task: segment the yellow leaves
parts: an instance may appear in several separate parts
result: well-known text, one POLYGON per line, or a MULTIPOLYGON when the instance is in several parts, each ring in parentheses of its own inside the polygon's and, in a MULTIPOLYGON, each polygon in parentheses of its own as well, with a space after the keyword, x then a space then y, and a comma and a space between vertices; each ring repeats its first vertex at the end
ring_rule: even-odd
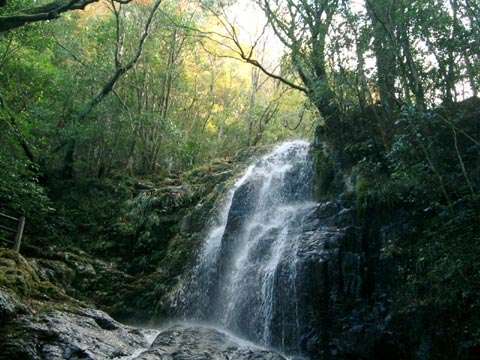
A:
MULTIPOLYGON (((79 15, 79 20, 78 25, 81 26, 85 25, 90 19, 95 18, 107 18, 111 16, 112 12, 111 8, 112 6, 109 0, 100 0, 100 1, 93 3, 89 5, 83 10, 77 11, 79 15)), ((130 4, 136 4, 146 6, 151 6, 154 1, 152 0, 132 0, 130 4)))
POLYGON ((220 113, 224 111, 224 107, 220 104, 214 104, 212 108, 212 113, 216 114, 220 113))
POLYGON ((85 9, 78 12, 80 16, 79 23, 79 25, 86 24, 84 23, 93 17, 101 17, 108 16, 111 14, 111 10, 109 8, 109 3, 107 0, 103 0, 98 2, 88 5, 85 9))
POLYGON ((132 1, 133 3, 145 6, 149 6, 153 5, 154 1, 155 0, 136 0, 132 1))
POLYGON ((207 124, 205 128, 207 132, 211 135, 216 135, 218 132, 218 127, 214 124, 212 120, 208 120, 207 124))

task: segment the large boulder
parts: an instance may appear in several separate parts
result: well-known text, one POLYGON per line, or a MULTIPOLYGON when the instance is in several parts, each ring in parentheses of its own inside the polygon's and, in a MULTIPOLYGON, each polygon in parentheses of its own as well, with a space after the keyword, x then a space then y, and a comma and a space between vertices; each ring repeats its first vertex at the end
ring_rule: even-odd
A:
MULTIPOLYGON (((102 311, 90 308, 85 304, 70 297, 48 278, 60 285, 62 279, 70 280, 68 276, 62 277, 63 272, 58 259, 47 266, 39 261, 29 261, 17 253, 9 250, 2 250, 0 261, 0 360, 81 360, 97 360, 114 359, 121 360, 162 359, 195 359, 280 360, 285 359, 276 353, 259 348, 220 331, 203 327, 174 326, 163 331, 130 327, 118 322, 102 311)), ((84 266, 77 266, 81 270, 95 276, 96 267, 84 266)), ((80 257, 70 255, 69 260, 80 261, 80 257)))
POLYGON ((0 337, 0 359, 57 360, 103 360, 107 359, 128 360, 275 360, 286 360, 283 356, 273 351, 266 350, 219 330, 210 327, 176 325, 162 331, 134 328, 120 324, 101 311, 90 309, 55 309, 36 315, 24 316, 11 323, 7 331, 3 332, 0 337))
POLYGON ((286 358, 276 352, 264 349, 246 341, 237 338, 220 330, 208 327, 176 325, 161 332, 157 337, 149 350, 144 352, 133 359, 138 360, 222 360, 226 359, 233 360, 286 360, 286 358))
MULTIPOLYGON (((0 359, 30 359, 34 360, 77 359, 106 359, 131 354, 140 347, 149 345, 141 331, 121 325, 103 312, 87 308, 84 304, 70 297, 58 286, 49 280, 45 273, 46 269, 41 267, 37 261, 29 261, 16 252, 6 249, 1 249, 0 256, 0 359)), ((61 273, 55 265, 56 273, 61 273)))
POLYGON ((102 359, 112 359, 133 354, 137 349, 149 346, 146 336, 138 329, 127 327, 118 323, 102 312, 90 309, 74 309, 58 310, 54 309, 44 312, 38 315, 30 315, 22 317, 10 323, 0 336, 0 359, 29 359, 34 360, 87 359, 91 360, 102 359))

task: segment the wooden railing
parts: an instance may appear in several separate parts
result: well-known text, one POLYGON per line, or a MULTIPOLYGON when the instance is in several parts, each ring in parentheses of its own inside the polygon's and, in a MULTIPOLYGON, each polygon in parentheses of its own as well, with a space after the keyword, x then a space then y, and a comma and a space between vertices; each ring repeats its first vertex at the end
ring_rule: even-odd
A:
POLYGON ((7 242, 12 243, 16 252, 20 252, 21 243, 24 229, 25 225, 25 219, 24 215, 19 218, 15 218, 15 217, 0 213, 0 217, 16 224, 16 228, 11 227, 0 224, 0 230, 16 234, 13 241, 9 240, 6 240, 7 242))

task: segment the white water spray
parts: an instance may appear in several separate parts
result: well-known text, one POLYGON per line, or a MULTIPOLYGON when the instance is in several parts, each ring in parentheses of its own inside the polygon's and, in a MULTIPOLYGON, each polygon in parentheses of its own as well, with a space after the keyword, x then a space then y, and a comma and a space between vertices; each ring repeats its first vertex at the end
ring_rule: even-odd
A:
POLYGON ((312 166, 309 154, 309 143, 302 141, 291 141, 283 144, 250 166, 228 193, 217 220, 206 237, 191 279, 183 294, 184 316, 189 319, 209 321, 265 346, 274 346, 283 350, 296 348, 301 336, 297 287, 297 261, 298 243, 302 233, 303 219, 317 206, 311 199, 312 166))

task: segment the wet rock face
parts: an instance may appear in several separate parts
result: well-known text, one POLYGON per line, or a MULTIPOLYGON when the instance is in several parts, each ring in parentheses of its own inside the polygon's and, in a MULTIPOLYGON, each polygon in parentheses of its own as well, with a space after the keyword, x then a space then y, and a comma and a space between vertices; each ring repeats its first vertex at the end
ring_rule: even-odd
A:
POLYGON ((0 289, 0 327, 14 317, 18 312, 25 312, 25 309, 15 297, 8 292, 4 290, 0 289))
POLYGON ((151 348, 134 359, 137 360, 153 360, 157 359, 168 360, 223 360, 227 359, 232 360, 286 360, 283 356, 275 352, 263 349, 218 330, 212 328, 193 326, 183 326, 177 325, 160 333, 152 344, 151 348))
POLYGON ((294 298, 290 286, 292 272, 287 258, 280 263, 275 276, 274 306, 272 308, 272 330, 271 345, 275 348, 282 348, 286 352, 303 354, 312 359, 399 359, 398 342, 393 334, 391 324, 391 302, 389 286, 392 282, 391 276, 393 264, 385 263, 380 256, 380 249, 403 229, 401 218, 398 224, 390 224, 388 228, 377 224, 358 224, 353 210, 344 203, 332 201, 318 204, 310 209, 302 218, 302 226, 297 228, 297 247, 294 273, 297 279, 294 298))
POLYGON ((83 359, 94 360, 119 358, 132 354, 135 350, 149 346, 144 335, 140 330, 124 326, 117 322, 101 311, 89 309, 77 309, 71 311, 52 310, 40 315, 28 315, 10 322, 0 335, 0 359, 25 359, 38 360, 83 359))
POLYGON ((237 239, 244 223, 251 217, 256 205, 255 201, 258 195, 258 193, 262 184, 258 181, 251 181, 244 184, 238 188, 233 197, 224 234, 223 235, 221 252, 222 258, 228 258, 235 247, 237 239))
POLYGON ((273 325, 271 342, 274 347, 280 347, 290 352, 308 355, 314 358, 319 357, 326 338, 330 330, 331 316, 331 302, 341 296, 356 297, 357 293, 358 283, 349 292, 343 282, 344 278, 354 277, 359 266, 357 257, 349 258, 344 256, 343 251, 349 236, 349 229, 338 225, 338 214, 346 211, 340 203, 323 203, 311 208, 302 219, 302 224, 297 235, 297 247, 294 273, 296 277, 294 297, 292 299, 290 264, 287 259, 280 264, 275 278, 276 282, 272 320, 273 325))
POLYGON ((398 211, 395 217, 389 218, 378 212, 373 212, 360 221, 352 208, 341 202, 326 202, 319 205, 305 221, 310 230, 305 233, 306 238, 299 250, 300 266, 298 270, 303 282, 301 292, 304 297, 304 314, 308 314, 312 331, 304 331, 302 338, 302 351, 313 359, 389 359, 393 360, 406 358, 401 350, 400 341, 392 322, 392 288, 395 284, 395 263, 386 259, 381 256, 381 249, 404 234, 410 226, 398 211))
POLYGON ((185 326, 177 325, 163 331, 137 329, 120 324, 101 311, 90 309, 79 309, 72 311, 53 310, 37 316, 31 315, 25 316, 10 323, 0 336, 0 360, 18 359, 33 360, 104 360, 108 359, 121 360, 266 360, 286 360, 280 354, 263 349, 215 329, 197 326, 185 326))
POLYGON ((186 310, 181 314, 187 318, 212 322, 257 343, 279 349, 288 354, 315 354, 319 340, 323 335, 323 324, 326 317, 332 285, 336 281, 329 276, 340 277, 336 271, 340 246, 346 236, 346 227, 337 223, 334 218, 341 212, 344 224, 350 223, 347 214, 339 203, 327 203, 319 204, 312 201, 312 166, 307 143, 295 141, 283 144, 251 166, 230 190, 231 198, 219 211, 218 226, 213 227, 207 236, 198 260, 198 264, 181 295, 185 295, 186 310))

